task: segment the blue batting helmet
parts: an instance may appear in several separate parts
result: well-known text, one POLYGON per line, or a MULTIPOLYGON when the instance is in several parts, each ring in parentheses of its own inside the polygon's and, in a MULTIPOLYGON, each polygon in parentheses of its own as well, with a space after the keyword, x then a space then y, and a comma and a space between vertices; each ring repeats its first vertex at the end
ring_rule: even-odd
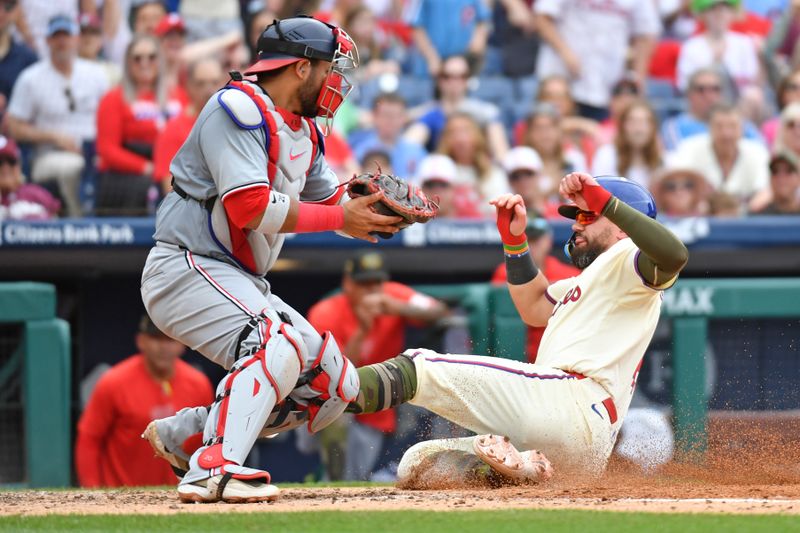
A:
MULTIPOLYGON (((615 176, 601 176, 596 178, 597 183, 624 203, 651 218, 656 218, 657 212, 655 200, 649 191, 637 183, 623 177, 615 176)), ((564 217, 574 219, 579 209, 574 205, 563 205, 558 208, 558 212, 564 217)), ((567 257, 571 257, 571 252, 574 245, 575 234, 574 233, 564 246, 564 252, 567 257)))
MULTIPOLYGON (((637 183, 623 177, 615 176, 601 176, 596 178, 599 185, 623 202, 651 218, 656 218, 657 212, 655 200, 649 191, 637 183)), ((561 215, 565 217, 574 219, 578 209, 575 205, 561 205, 558 210, 561 215)))

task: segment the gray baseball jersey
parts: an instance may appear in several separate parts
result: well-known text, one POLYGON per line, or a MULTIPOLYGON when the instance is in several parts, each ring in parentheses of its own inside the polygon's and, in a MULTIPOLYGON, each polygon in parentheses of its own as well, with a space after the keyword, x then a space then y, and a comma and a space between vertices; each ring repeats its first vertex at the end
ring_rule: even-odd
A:
POLYGON ((230 224, 224 206, 226 195, 250 187, 268 187, 293 199, 318 202, 332 197, 337 193, 338 179, 325 160, 321 137, 312 122, 275 108, 268 95, 256 84, 243 82, 240 87, 225 87, 209 99, 187 139, 172 161, 170 168, 176 185, 191 198, 186 199, 173 191, 164 199, 157 212, 155 240, 186 248, 197 254, 221 260, 256 275, 263 276, 275 262, 285 240, 282 234, 266 235, 255 231, 241 230, 230 224), (213 209, 209 211, 194 199, 203 200, 216 197, 213 209), (256 105, 256 98, 264 102, 256 105))

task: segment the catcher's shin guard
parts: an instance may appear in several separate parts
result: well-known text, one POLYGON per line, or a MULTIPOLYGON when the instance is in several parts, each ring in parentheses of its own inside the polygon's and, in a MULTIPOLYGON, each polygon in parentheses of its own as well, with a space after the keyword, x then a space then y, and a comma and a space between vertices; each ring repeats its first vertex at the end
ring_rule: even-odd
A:
POLYGON ((289 398, 297 404, 308 409, 308 430, 313 433, 326 427, 342 414, 350 402, 356 399, 359 389, 359 377, 354 365, 342 354, 332 334, 328 330, 323 336, 323 342, 319 353, 308 371, 300 380, 289 398))
POLYGON ((293 389, 302 371, 307 351, 301 335, 289 324, 280 324, 271 328, 270 337, 262 349, 237 361, 217 388, 217 397, 209 415, 204 434, 206 445, 195 452, 190 461, 190 469, 181 484, 189 484, 222 475, 222 481, 213 480, 217 498, 225 499, 225 485, 229 479, 258 480, 268 484, 270 479, 268 472, 242 467, 244 462, 276 403, 284 399, 293 389))

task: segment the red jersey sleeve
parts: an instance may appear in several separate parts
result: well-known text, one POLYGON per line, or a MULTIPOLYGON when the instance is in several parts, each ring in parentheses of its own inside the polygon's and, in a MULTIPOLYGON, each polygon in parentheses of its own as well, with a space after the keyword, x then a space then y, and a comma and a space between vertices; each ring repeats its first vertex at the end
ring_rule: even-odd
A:
POLYGON ((265 184, 259 184, 259 186, 247 187, 226 194, 223 199, 223 203, 227 217, 236 227, 243 229, 251 221, 259 215, 265 212, 268 207, 269 197, 269 187, 265 184))
POLYGON ((79 421, 77 429, 78 433, 75 454, 76 469, 79 482, 82 487, 98 487, 103 485, 100 467, 102 461, 103 445, 113 423, 115 411, 113 393, 114 385, 106 374, 99 380, 79 421))
POLYGON ((343 350, 349 339, 349 335, 343 326, 345 321, 339 319, 341 316, 341 310, 337 304, 340 298, 335 296, 323 300, 312 306, 308 313, 307 320, 321 336, 326 331, 331 331, 338 344, 340 349, 343 350))
POLYGON ((97 132, 96 147, 97 153, 100 158, 100 168, 105 169, 111 169, 117 172, 140 174, 144 172, 148 160, 128 150, 123 147, 123 125, 126 118, 132 118, 129 107, 123 96, 122 89, 118 87, 107 93, 99 102, 97 114, 97 132))

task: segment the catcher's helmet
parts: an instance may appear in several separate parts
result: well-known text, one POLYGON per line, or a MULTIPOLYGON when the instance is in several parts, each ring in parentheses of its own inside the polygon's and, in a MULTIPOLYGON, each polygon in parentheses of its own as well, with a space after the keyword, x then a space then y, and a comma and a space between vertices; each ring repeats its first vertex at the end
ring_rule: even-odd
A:
POLYGON ((257 46, 258 60, 243 73, 249 75, 276 69, 303 59, 318 59, 326 61, 333 61, 337 46, 337 40, 334 32, 335 28, 311 17, 301 16, 282 20, 276 20, 264 29, 258 40, 257 46))
MULTIPOLYGON (((656 218, 657 212, 655 200, 649 191, 637 183, 623 177, 615 176, 601 176, 596 178, 599 185, 623 202, 651 218, 656 218)), ((564 217, 574 219, 578 209, 575 205, 563 205, 558 208, 558 212, 564 217)))
POLYGON ((277 69, 304 59, 315 59, 330 62, 328 75, 317 99, 317 116, 325 118, 324 133, 330 131, 333 116, 352 88, 346 75, 348 70, 356 68, 359 62, 357 47, 348 34, 340 28, 306 16, 299 16, 282 20, 277 19, 262 32, 258 41, 258 60, 243 73, 249 75, 277 69))

